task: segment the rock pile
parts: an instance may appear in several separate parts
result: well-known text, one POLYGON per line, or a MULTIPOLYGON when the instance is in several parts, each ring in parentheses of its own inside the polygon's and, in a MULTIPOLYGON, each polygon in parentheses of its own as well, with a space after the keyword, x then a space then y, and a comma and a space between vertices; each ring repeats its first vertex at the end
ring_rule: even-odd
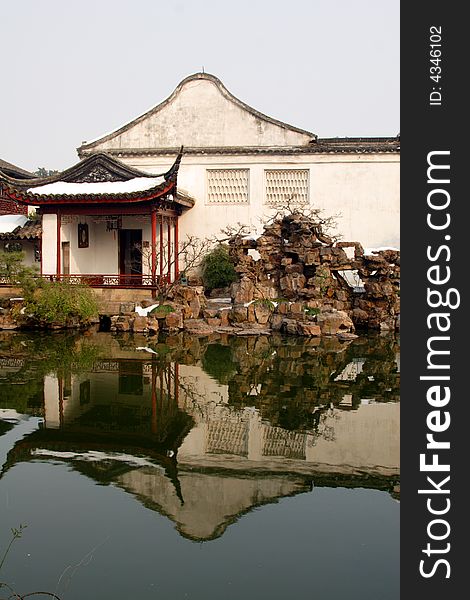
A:
POLYGON ((251 321, 264 325, 269 322, 273 329, 306 335, 347 333, 353 331, 355 325, 377 329, 395 329, 398 323, 399 297, 400 257, 398 250, 378 250, 366 254, 359 242, 336 242, 324 234, 316 221, 300 213, 293 213, 278 219, 265 227, 264 232, 258 239, 237 236, 229 241, 230 252, 241 280, 232 286, 232 297, 234 304, 231 317, 234 322, 251 321), (266 310, 257 309, 257 302, 266 304, 271 301, 271 314, 267 318, 266 310), (250 311, 251 303, 256 307, 250 311))
POLYGON ((142 302, 138 313, 135 303, 129 302, 121 303, 120 314, 111 317, 111 331, 120 332, 130 332, 156 334, 160 330, 175 332, 183 329, 185 320, 191 320, 198 319, 206 304, 203 288, 196 286, 192 287, 180 285, 172 287, 164 301, 157 303, 153 300, 147 300, 142 302), (148 311, 142 310, 150 307, 154 308, 148 311))

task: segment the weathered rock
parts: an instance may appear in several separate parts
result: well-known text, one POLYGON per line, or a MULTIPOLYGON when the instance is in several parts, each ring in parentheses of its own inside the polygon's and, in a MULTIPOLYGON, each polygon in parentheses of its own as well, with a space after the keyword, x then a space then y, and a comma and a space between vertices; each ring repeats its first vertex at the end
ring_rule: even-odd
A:
POLYGON ((287 274, 298 273, 303 273, 303 265, 300 263, 296 263, 294 264, 286 265, 285 269, 285 273, 287 274))
POLYGON ((283 319, 282 326, 282 330, 283 330, 288 334, 293 335, 297 335, 298 333, 298 326, 297 328, 298 322, 294 319, 283 319))
POLYGON ((338 334, 337 332, 337 337, 341 340, 346 341, 356 339, 360 336, 357 335, 349 332, 339 332, 338 334))
POLYGON ((192 298, 189 305, 191 310, 191 314, 192 318, 197 319, 199 318, 201 310, 201 304, 200 297, 198 296, 194 296, 196 297, 192 298))
POLYGON ((270 330, 262 329, 256 328, 258 329, 252 329, 244 328, 246 329, 241 329, 236 331, 236 335, 239 336, 252 336, 267 335, 271 335, 271 331, 270 330))
POLYGON ((367 311, 360 309, 362 308, 354 308, 352 312, 352 316, 353 322, 354 322, 359 325, 363 325, 367 324, 369 315, 367 311))
POLYGON ((271 327, 273 331, 280 331, 282 327, 283 320, 283 316, 279 314, 273 314, 271 318, 271 327))
POLYGON ((243 277, 240 282, 232 284, 232 296, 234 304, 242 304, 250 302, 253 300, 254 286, 254 282, 247 278, 248 277, 243 277))
POLYGON ((147 322, 148 332, 153 335, 158 333, 159 329, 159 321, 156 319, 152 317, 147 317, 147 322))
POLYGON ((229 310, 227 309, 222 309, 218 311, 218 316, 220 319, 220 324, 223 328, 229 325, 229 310))
POLYGON ((213 327, 209 326, 205 320, 201 319, 189 319, 184 322, 184 329, 190 333, 196 335, 201 335, 206 336, 212 334, 214 330, 213 327))
POLYGON ((9 315, 10 314, 0 315, 0 329, 3 330, 13 330, 18 328, 18 322, 9 315))
POLYGON ((354 324, 345 311, 329 311, 327 312, 321 312, 317 317, 317 321, 321 329, 322 335, 335 335, 339 332, 349 332, 354 330, 354 324))
POLYGON ((206 319, 208 325, 212 327, 216 327, 221 326, 221 319, 217 317, 210 317, 206 319))
POLYGON ((247 322, 250 323, 256 323, 255 308, 255 307, 254 303, 250 303, 247 307, 247 322))
POLYGON ((268 322, 273 310, 270 306, 263 303, 259 303, 255 302, 254 309, 256 320, 259 324, 264 325, 268 322))
POLYGON ((296 296, 299 290, 301 290, 305 286, 306 278, 303 274, 295 273, 281 277, 280 282, 280 287, 284 295, 289 298, 292 298, 296 296))
POLYGON ((239 323, 243 322, 247 320, 247 307, 243 306, 244 305, 238 306, 233 306, 229 313, 229 320, 234 323, 239 323))
POLYGON ((121 315, 132 314, 135 310, 135 303, 131 302, 124 302, 120 304, 120 313, 121 315))
POLYGON ((304 311, 304 307, 303 303, 299 302, 292 302, 290 306, 290 312, 294 315, 303 315, 304 311))
POLYGON ((119 332, 126 332, 130 331, 130 326, 129 319, 127 318, 121 318, 123 319, 118 319, 118 320, 115 325, 116 331, 119 332))
POLYGON ((314 323, 308 322, 300 322, 300 320, 297 324, 297 330, 299 335, 308 336, 320 336, 322 332, 321 331, 320 326, 314 323))
POLYGON ((132 331, 142 333, 148 331, 148 326, 147 317, 141 316, 136 316, 131 322, 131 327, 132 331))
POLYGON ((172 329, 182 329, 183 327, 183 317, 181 312, 171 312, 173 313, 168 313, 165 318, 165 323, 167 328, 172 329))
MULTIPOLYGON (((322 232, 322 226, 313 219, 298 212, 281 217, 271 224, 265 226, 264 232, 257 240, 245 241, 235 238, 229 242, 231 256, 237 265, 236 269, 242 281, 235 285, 233 295, 238 303, 249 303, 252 299, 265 298, 275 299, 282 296, 295 303, 316 302, 315 306, 328 313, 342 312, 354 317, 354 322, 372 328, 396 327, 399 313, 399 290, 400 256, 397 250, 386 250, 376 251, 365 256, 360 242, 335 242, 322 232), (247 254, 248 248, 258 251, 262 260, 256 262, 247 254), (352 271, 362 279, 344 278, 343 271, 352 271), (366 313, 357 312, 353 315, 355 308, 366 313)), ((322 328, 331 336, 338 327, 343 331, 352 327, 349 322, 330 316, 327 323, 324 316, 322 328)), ((286 305, 278 305, 276 313, 298 321, 302 318, 296 307, 288 309, 286 305)), ((253 321, 253 314, 251 308, 247 312, 247 318, 253 321)))
POLYGON ((305 256, 305 265, 317 265, 321 264, 320 255, 320 250, 317 248, 306 253, 305 256))
POLYGON ((203 316, 205 319, 212 318, 216 317, 218 314, 218 309, 216 308, 207 308, 203 310, 203 316))

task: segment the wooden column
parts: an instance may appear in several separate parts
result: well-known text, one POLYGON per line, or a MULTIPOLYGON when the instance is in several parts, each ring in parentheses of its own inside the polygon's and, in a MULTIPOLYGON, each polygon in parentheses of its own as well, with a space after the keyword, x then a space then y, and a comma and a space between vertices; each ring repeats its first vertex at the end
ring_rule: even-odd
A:
POLYGON ((156 387, 157 375, 156 370, 155 357, 151 357, 153 358, 152 363, 151 388, 152 415, 151 426, 152 433, 157 433, 157 398, 156 387))
POLYGON ((179 277, 179 254, 178 256, 179 248, 179 243, 178 220, 178 216, 176 216, 174 222, 174 242, 175 262, 175 266, 174 271, 175 277, 175 281, 177 281, 179 277))
POLYGON ((60 428, 62 428, 64 424, 64 396, 63 389, 64 391, 63 381, 62 377, 58 377, 58 387, 59 415, 59 424, 60 428))
POLYGON ((171 280, 171 226, 171 217, 167 217, 167 232, 168 254, 168 259, 167 278, 168 282, 172 281, 171 280))
POLYGON ((175 394, 174 392, 175 400, 178 407, 179 405, 179 363, 175 363, 175 369, 174 367, 175 375, 175 394))
POLYGON ((156 234, 157 230, 156 213, 156 208, 154 205, 151 210, 151 269, 152 285, 156 285, 156 267, 157 269, 156 260, 156 234))
POLYGON ((43 252, 42 235, 39 241, 40 262, 40 274, 42 277, 43 273, 43 252))
POLYGON ((163 249, 163 216, 160 216, 160 254, 159 258, 160 262, 160 277, 162 280, 163 276, 163 260, 164 256, 163 249))
POLYGON ((60 279, 61 273, 61 214, 59 209, 57 212, 57 231, 56 235, 57 239, 57 243, 56 270, 57 279, 60 279))

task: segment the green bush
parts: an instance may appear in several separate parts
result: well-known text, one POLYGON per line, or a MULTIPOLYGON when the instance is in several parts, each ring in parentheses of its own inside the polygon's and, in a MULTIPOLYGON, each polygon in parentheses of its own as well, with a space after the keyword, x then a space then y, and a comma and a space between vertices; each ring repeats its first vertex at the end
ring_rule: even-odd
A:
POLYGON ((74 324, 85 324, 98 315, 98 305, 95 297, 91 289, 85 286, 73 285, 67 282, 49 282, 38 285, 34 292, 26 297, 25 313, 40 323, 64 326, 74 324))
POLYGON ((11 285, 16 285, 21 288, 25 303, 25 314, 40 324, 53 324, 61 326, 85 324, 98 315, 99 310, 96 298, 92 290, 88 286, 73 285, 65 281, 48 282, 39 277, 36 269, 23 265, 24 254, 20 252, 0 252, 0 277, 6 277, 11 285))
POLYGON ((38 273, 37 269, 33 267, 26 267, 23 263, 25 255, 22 251, 15 251, 13 252, 0 252, 0 277, 7 279, 10 285, 21 287, 26 294, 33 290, 35 286, 35 277, 38 273))
POLYGON ((238 279, 237 274, 233 263, 229 255, 228 249, 226 245, 220 244, 205 256, 202 262, 202 276, 204 287, 208 290, 225 287, 238 279))

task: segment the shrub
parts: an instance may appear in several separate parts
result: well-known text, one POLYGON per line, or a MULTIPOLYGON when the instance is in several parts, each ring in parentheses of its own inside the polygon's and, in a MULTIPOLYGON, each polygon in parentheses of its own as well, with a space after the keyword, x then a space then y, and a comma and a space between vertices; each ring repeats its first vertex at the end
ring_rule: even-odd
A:
POLYGON ((24 253, 20 251, 16 251, 12 252, 0 252, 0 277, 7 279, 10 284, 14 286, 17 285, 22 288, 25 293, 29 293, 35 285, 35 277, 37 274, 37 270, 33 267, 26 267, 23 263, 24 257, 24 253))
POLYGON ((229 255, 228 248, 226 245, 220 244, 206 255, 202 262, 202 277, 205 288, 209 290, 225 287, 238 279, 237 274, 233 263, 229 255))
POLYGON ((91 289, 85 286, 73 285, 67 282, 49 282, 40 285, 26 298, 25 313, 40 323, 61 325, 61 326, 80 323, 87 323, 98 314, 98 305, 95 297, 91 289))
POLYGON ((73 285, 65 281, 47 282, 37 276, 37 270, 23 265, 24 254, 20 252, 0 252, 0 277, 7 278, 11 285, 17 285, 21 288, 25 303, 25 313, 40 324, 53 324, 61 326, 81 324, 85 324, 98 315, 98 304, 95 296, 91 289, 86 286, 73 285))

